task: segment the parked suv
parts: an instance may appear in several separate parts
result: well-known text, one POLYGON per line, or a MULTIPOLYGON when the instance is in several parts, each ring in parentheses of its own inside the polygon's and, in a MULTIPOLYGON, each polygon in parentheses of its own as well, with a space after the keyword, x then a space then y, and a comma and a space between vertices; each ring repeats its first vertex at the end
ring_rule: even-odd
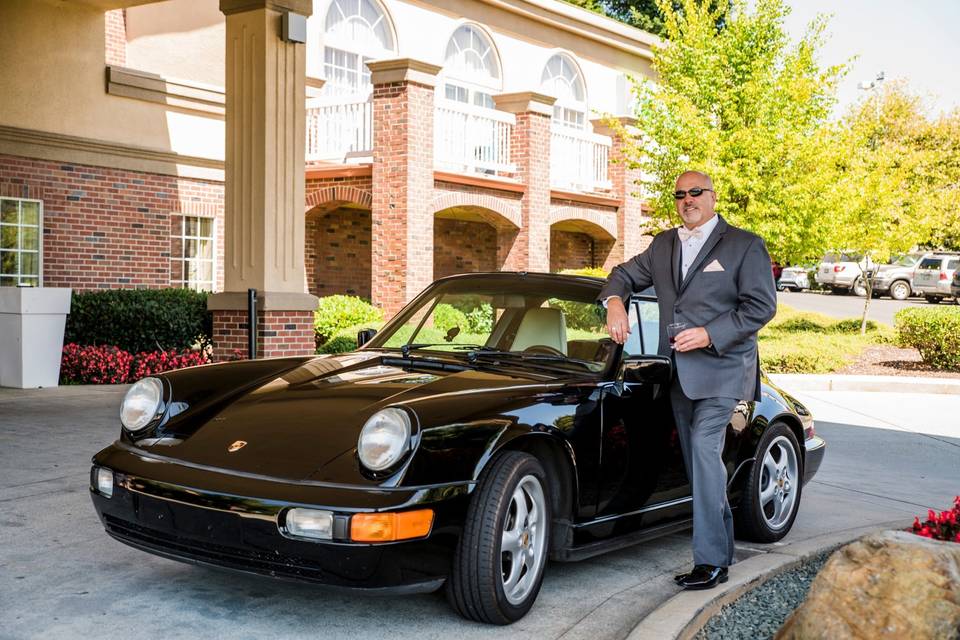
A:
POLYGON ((907 298, 913 293, 912 286, 913 277, 917 264, 928 254, 920 253, 915 253, 902 256, 885 265, 881 265, 871 281, 873 292, 875 296, 887 295, 896 300, 903 300, 907 298))
POLYGON ((796 266, 794 267, 786 267, 782 269, 778 279, 776 281, 777 289, 780 291, 786 290, 801 291, 810 288, 807 271, 803 266, 796 266))
POLYGON ((954 270, 953 280, 951 286, 951 291, 957 304, 960 304, 960 269, 954 270))
POLYGON ((864 260, 864 254, 847 251, 826 253, 820 263, 815 276, 816 281, 824 288, 834 293, 847 293, 852 292, 860 296, 866 296, 866 286, 862 277, 863 273, 860 263, 864 260))
POLYGON ((960 254, 934 253, 923 258, 917 266, 913 278, 913 288, 930 303, 939 303, 942 299, 951 297, 955 295, 951 290, 951 282, 960 262, 960 254))

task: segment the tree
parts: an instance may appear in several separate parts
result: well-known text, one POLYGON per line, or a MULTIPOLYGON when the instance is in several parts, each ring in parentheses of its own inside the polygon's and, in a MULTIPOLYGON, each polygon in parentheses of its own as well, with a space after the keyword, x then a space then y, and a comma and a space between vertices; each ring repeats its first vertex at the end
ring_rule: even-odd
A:
MULTIPOLYGON (((882 262, 892 253, 904 252, 919 245, 938 247, 954 242, 960 232, 957 198, 960 193, 960 116, 957 112, 932 120, 927 117, 921 98, 910 93, 903 82, 885 86, 883 91, 854 106, 844 118, 842 144, 847 151, 847 159, 835 189, 844 205, 835 216, 835 245, 862 251, 876 262, 882 262)), ((870 279, 865 278, 867 292, 861 329, 864 333, 872 290, 870 279)))
MULTIPOLYGON (((607 16, 661 37, 666 37, 664 17, 656 0, 567 0, 568 2, 607 16)), ((708 0, 708 8, 714 11, 722 4, 729 8, 731 0, 708 0)), ((725 24, 726 12, 720 12, 715 27, 719 31, 725 24)), ((674 11, 683 12, 682 2, 675 0, 671 3, 674 11)))
POLYGON ((640 132, 627 152, 633 166, 643 169, 643 192, 652 206, 653 227, 661 228, 675 224, 673 188, 675 178, 684 169, 700 169, 714 176, 719 213, 735 224, 752 230, 765 238, 772 256, 782 263, 799 263, 817 259, 832 242, 829 218, 839 207, 836 179, 846 161, 838 141, 843 137, 840 125, 829 121, 836 85, 845 69, 841 66, 820 69, 815 57, 827 22, 821 17, 812 23, 798 44, 791 44, 782 24, 789 9, 782 0, 734 0, 732 9, 712 7, 694 0, 656 0, 663 17, 667 43, 655 50, 653 65, 659 79, 635 82, 637 128, 640 132), (726 26, 717 31, 718 21, 726 26))

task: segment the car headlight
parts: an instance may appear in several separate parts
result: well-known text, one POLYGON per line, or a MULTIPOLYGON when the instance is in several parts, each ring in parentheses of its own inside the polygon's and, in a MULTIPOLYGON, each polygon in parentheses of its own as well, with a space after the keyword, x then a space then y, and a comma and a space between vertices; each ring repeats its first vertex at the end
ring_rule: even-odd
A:
POLYGON ((121 422, 126 429, 133 432, 141 430, 145 427, 163 411, 163 387, 159 378, 147 377, 136 382, 127 392, 122 403, 120 415, 121 422))
POLYGON ((358 442, 358 453, 361 463, 367 468, 373 471, 381 471, 393 465, 409 450, 411 433, 411 423, 409 415, 403 410, 396 408, 387 408, 376 413, 367 420, 361 431, 358 442))

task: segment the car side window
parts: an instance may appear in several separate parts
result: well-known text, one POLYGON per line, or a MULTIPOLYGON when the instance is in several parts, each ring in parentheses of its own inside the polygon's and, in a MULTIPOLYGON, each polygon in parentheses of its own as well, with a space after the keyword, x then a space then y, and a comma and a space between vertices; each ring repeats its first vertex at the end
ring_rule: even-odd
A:
POLYGON ((629 313, 630 329, 630 334, 624 348, 624 355, 657 355, 659 347, 659 307, 655 301, 647 300, 639 300, 630 305, 629 313))
POLYGON ((959 263, 960 265, 960 260, 954 259, 948 261, 946 269, 949 270, 956 270, 958 266, 959 263))

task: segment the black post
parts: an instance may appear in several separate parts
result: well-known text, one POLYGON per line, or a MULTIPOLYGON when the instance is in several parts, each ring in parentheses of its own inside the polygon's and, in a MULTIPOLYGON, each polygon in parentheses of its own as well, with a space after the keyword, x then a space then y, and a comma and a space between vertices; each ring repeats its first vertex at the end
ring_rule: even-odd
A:
POLYGON ((256 359, 257 343, 257 324, 256 301, 257 294, 256 289, 248 288, 248 359, 256 359))

